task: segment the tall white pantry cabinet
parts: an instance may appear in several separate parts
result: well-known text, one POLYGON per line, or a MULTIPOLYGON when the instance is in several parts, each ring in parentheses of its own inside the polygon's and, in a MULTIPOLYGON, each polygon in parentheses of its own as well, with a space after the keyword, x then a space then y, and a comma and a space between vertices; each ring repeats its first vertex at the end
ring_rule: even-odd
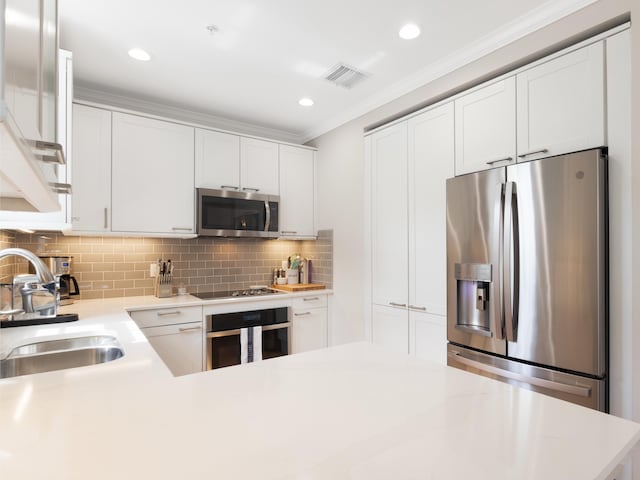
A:
POLYGON ((446 282, 439 281, 446 276, 446 241, 444 228, 446 201, 445 180, 454 174, 454 120, 453 103, 449 102, 373 134, 367 140, 371 163, 371 212, 372 342, 394 350, 444 363, 446 340, 446 282))

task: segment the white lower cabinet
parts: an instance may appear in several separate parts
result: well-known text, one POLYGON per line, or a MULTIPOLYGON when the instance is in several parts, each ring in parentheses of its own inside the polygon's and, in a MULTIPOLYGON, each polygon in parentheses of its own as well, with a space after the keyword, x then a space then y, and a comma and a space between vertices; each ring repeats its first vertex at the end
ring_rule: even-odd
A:
POLYGON ((149 342, 170 370, 174 376, 184 375, 203 371, 203 364, 202 341, 203 332, 202 321, 191 323, 144 328, 141 329, 149 342))
POLYGON ((327 295, 318 295, 316 296, 302 297, 293 301, 291 306, 292 334, 291 347, 292 353, 298 353, 327 347, 328 341, 328 320, 327 295))
POLYGON ((446 331, 446 317, 444 316, 411 311, 409 314, 410 343, 409 348, 411 354, 419 358, 446 365, 446 346, 447 342, 446 331))
POLYGON ((408 310, 404 308, 391 307, 374 304, 372 308, 372 339, 373 343, 389 350, 401 353, 409 353, 409 333, 408 310))
POLYGON ((147 338, 149 342, 170 370, 176 376, 204 371, 204 355, 202 306, 192 307, 180 307, 134 311, 129 314, 147 338))

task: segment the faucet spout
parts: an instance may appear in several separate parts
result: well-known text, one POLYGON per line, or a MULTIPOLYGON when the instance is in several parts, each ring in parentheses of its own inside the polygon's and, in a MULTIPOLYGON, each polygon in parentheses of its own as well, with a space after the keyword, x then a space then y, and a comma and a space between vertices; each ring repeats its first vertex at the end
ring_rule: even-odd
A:
POLYGON ((42 261, 42 260, 33 253, 27 250, 19 248, 8 248, 0 251, 0 259, 9 256, 18 256, 26 259, 33 265, 37 277, 40 283, 44 284, 48 284, 56 281, 52 273, 42 261))

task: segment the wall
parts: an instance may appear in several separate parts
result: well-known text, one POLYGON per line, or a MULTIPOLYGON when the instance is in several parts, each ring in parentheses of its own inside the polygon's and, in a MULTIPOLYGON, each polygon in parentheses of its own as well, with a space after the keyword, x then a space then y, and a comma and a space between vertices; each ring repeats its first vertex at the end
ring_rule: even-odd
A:
MULTIPOLYGON (((9 283, 15 273, 15 257, 7 257, 6 259, 0 262, 0 283, 9 283)), ((15 234, 11 232, 0 231, 0 250, 13 247, 15 246, 15 234)))
MULTIPOLYGON (((312 260, 312 280, 332 288, 332 230, 321 230, 317 240, 302 241, 201 237, 194 239, 172 239, 112 237, 89 237, 67 236, 55 233, 29 234, 10 234, 0 231, 0 245, 22 247, 41 255, 73 255, 73 273, 79 283, 82 299, 145 295, 153 295, 153 280, 150 276, 149 265, 159 258, 171 259, 174 266, 174 290, 183 283, 189 293, 245 289, 252 285, 267 285, 272 283, 274 267, 281 267, 281 261, 295 252, 312 260)), ((17 272, 25 272, 28 267, 26 261, 9 257, 0 263, 0 274, 17 264, 17 272)))
MULTIPOLYGON (((363 219, 365 212, 363 181, 365 166, 363 143, 364 131, 436 102, 451 95, 560 49, 628 19, 640 18, 640 3, 636 0, 600 0, 577 12, 407 94, 311 141, 310 145, 318 147, 318 199, 320 227, 331 225, 334 230, 334 254, 336 261, 334 274, 336 317, 354 323, 351 327, 342 326, 341 342, 364 338, 366 328, 359 320, 368 317, 365 301, 367 287, 363 278, 368 258, 355 259, 366 242, 363 219)), ((632 367, 640 362, 640 295, 627 295, 619 300, 626 303, 618 309, 629 314, 612 320, 612 368, 624 373, 619 380, 625 385, 616 387, 611 394, 611 412, 640 422, 640 369, 632 367)), ((624 284, 632 292, 640 292, 640 242, 634 240, 640 237, 640 162, 634 161, 626 186, 632 193, 631 203, 623 214, 629 224, 632 237, 629 243, 631 251, 624 253, 631 271, 626 279, 627 272, 618 272, 618 283, 624 284)), ((632 86, 631 132, 640 131, 640 82, 636 81, 632 86)), ((640 79, 640 35, 637 27, 632 28, 632 78, 640 79)), ((640 158, 640 141, 634 140, 631 147, 633 160, 640 158)), ((634 478, 640 479, 640 453, 634 464, 634 478)), ((628 468, 624 478, 629 478, 628 468)))

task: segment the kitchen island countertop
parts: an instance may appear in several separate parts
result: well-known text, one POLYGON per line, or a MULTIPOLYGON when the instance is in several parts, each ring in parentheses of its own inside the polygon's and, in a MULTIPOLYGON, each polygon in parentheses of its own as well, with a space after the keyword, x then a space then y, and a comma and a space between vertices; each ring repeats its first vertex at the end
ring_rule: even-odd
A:
POLYGON ((126 353, 123 358, 101 365, 0 380, 0 478, 39 479, 185 478, 256 479, 505 479, 606 479, 640 438, 638 424, 438 364, 387 352, 364 341, 251 364, 173 378, 124 309, 137 304, 145 306, 203 305, 190 297, 171 301, 122 299, 82 301, 62 310, 79 312, 82 320, 74 323, 0 330, 0 351, 28 338, 47 338, 105 332, 117 336, 126 353))

